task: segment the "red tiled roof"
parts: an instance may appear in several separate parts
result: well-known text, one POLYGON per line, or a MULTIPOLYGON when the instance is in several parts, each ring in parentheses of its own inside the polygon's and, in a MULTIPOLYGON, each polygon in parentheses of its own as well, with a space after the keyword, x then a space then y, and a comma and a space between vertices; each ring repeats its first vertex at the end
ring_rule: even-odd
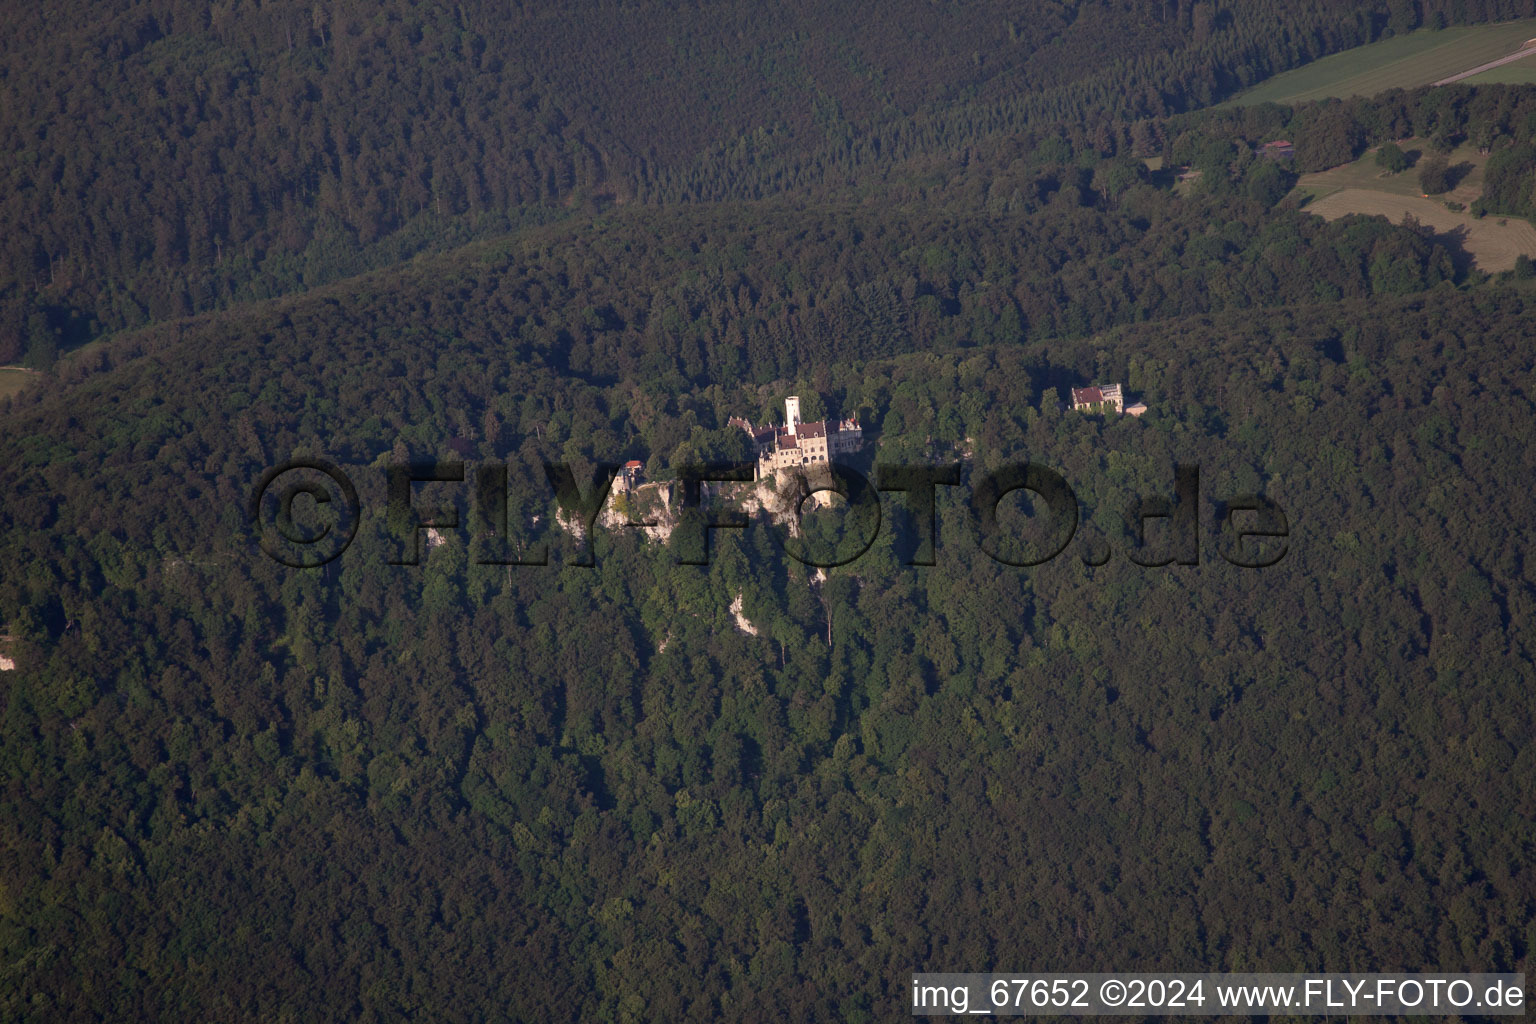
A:
POLYGON ((630 469, 641 469, 643 464, 638 460, 630 460, 624 464, 623 468, 627 470, 630 469))
POLYGON ((1074 404, 1096 404, 1104 401, 1102 393, 1098 387, 1072 388, 1072 399, 1074 404))

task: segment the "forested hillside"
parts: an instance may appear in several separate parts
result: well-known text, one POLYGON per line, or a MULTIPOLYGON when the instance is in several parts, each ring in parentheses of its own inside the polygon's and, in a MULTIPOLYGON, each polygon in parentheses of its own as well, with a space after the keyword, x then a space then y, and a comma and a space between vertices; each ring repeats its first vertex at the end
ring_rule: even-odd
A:
MULTIPOLYGON (((20 670, 6 679, 5 950, 7 1007, 52 1019, 204 1013, 256 1018, 305 1002, 349 1016, 471 1018, 492 1005, 517 1018, 749 1016, 766 999, 796 1020, 889 1015, 891 986, 913 967, 1045 962, 1065 968, 1431 962, 1445 969, 1517 969, 1530 954, 1529 654, 1521 630, 1536 595, 1517 540, 1530 511, 1502 482, 1528 472, 1528 299, 1518 291, 1433 289, 1403 299, 1374 295, 1367 276, 1338 280, 1327 302, 1135 323, 1092 338, 961 342, 951 355, 787 351, 782 369, 667 346, 626 362, 647 335, 603 249, 656 254, 628 264, 664 296, 711 284, 736 259, 725 295, 750 292, 766 258, 722 212, 736 256, 710 246, 710 222, 620 218, 587 232, 554 230, 294 300, 121 339, 90 369, 12 409, 5 438, 4 605, 20 670), (419 568, 392 566, 377 514, 350 552, 322 573, 282 569, 257 552, 239 514, 257 475, 292 452, 339 458, 377 501, 381 458, 449 456, 448 439, 471 439, 470 461, 511 460, 515 509, 547 507, 539 460, 627 458, 707 443, 729 414, 759 414, 792 388, 863 416, 892 458, 942 458, 969 446, 977 470, 1027 456, 1063 471, 1084 505, 1083 535, 1124 551, 1118 514, 1136 495, 1171 493, 1174 461, 1202 466, 1204 551, 1199 567, 1084 566, 1080 546, 1034 571, 1003 567, 978 550, 964 497, 942 500, 937 567, 902 567, 900 513, 870 553, 818 583, 759 527, 718 544, 713 566, 674 566, 671 549, 622 530, 596 539, 596 569, 472 565, 469 522, 419 568), (1214 501, 1259 489, 1286 509, 1293 534, 1278 566, 1241 571, 1217 557, 1214 501), (1122 375, 1153 407, 1145 420, 1108 422, 1058 410, 1059 384, 1122 375), (592 323, 564 340, 517 304, 569 309, 588 288, 592 323), (700 240, 695 250, 660 245, 669 231, 700 240), (737 596, 757 636, 732 626, 737 596)), ((1312 265, 1362 244, 1414 258, 1411 231, 1297 221, 1269 243, 1312 265)), ((924 297, 893 298, 892 352, 982 330, 988 300, 956 294, 923 335, 924 297)), ((851 216, 803 242, 811 260, 855 230, 879 253, 877 225, 851 216)), ((752 322, 751 310, 699 302, 700 321, 752 322)), ((1028 275, 962 264, 961 280, 1028 275)), ((852 295, 877 274, 857 263, 845 270, 852 295)), ((683 321, 652 337, 686 338, 704 329, 683 321)), ((761 221, 762 249, 793 259, 761 221)), ((1259 275, 1210 267, 1208 281, 1259 275)))
MULTIPOLYGON (((1416 27, 1532 15, 1531 3, 1468 0, 853 4, 300 5, 155 1, 82 13, 18 8, 1 38, 0 355, 44 370, 0 414, 0 1020, 873 1020, 897 1017, 914 970, 1526 971, 1536 944, 1532 514, 1532 272, 1479 273, 1454 236, 1362 216, 1323 221, 1288 198, 1299 175, 1406 136, 1487 147, 1485 215, 1531 213, 1536 86, 1457 86, 1290 107, 1207 108, 1211 100, 1312 57, 1416 27), (791 394, 809 419, 856 417, 868 441, 852 462, 879 482, 887 465, 959 465, 959 485, 939 487, 933 557, 909 497, 887 490, 869 551, 823 572, 791 557, 771 511, 710 536, 710 564, 691 564, 678 473, 753 453, 734 417, 776 424, 791 394), (295 458, 331 461, 357 486, 359 513, 298 499, 293 514, 357 539, 324 568, 290 569, 264 554, 249 503, 267 471, 295 458), (1026 461, 1061 473, 1077 499, 1077 532, 1057 558, 1021 568, 1044 512, 1013 494, 992 533, 973 502, 989 474, 1026 461), (1169 526, 1128 522, 1140 498, 1174 497, 1177 466, 1199 467, 1194 547, 1171 563, 1169 526), (558 465, 588 497, 592 471, 636 460, 647 485, 585 523, 557 500, 558 465), (1228 515, 1258 494, 1284 513, 1285 539, 1250 537, 1272 564, 1241 568, 1228 515), (390 466, 463 463, 463 478, 413 484, 415 512, 445 521, 430 538, 390 503, 390 466), (1073 412, 1070 388, 1120 381, 1144 416, 1073 412)), ((713 512, 796 495, 788 478, 713 494, 713 512)), ((799 543, 853 534, 857 517, 834 508, 806 515, 799 543)))
POLYGON ((0 253, 0 363, 17 360, 32 347, 77 344, 100 333, 297 289, 552 217, 574 205, 695 198, 751 198, 898 159, 938 156, 1059 121, 1109 153, 1129 122, 1195 108, 1308 59, 1422 25, 1530 16, 1531 0, 1401 0, 1379 5, 1337 1, 1054 2, 1022 10, 1009 3, 793 4, 769 14, 746 2, 658 7, 613 3, 330 6, 149 0, 95 7, 78 17, 56 6, 14 9, 0 45, 0 253))

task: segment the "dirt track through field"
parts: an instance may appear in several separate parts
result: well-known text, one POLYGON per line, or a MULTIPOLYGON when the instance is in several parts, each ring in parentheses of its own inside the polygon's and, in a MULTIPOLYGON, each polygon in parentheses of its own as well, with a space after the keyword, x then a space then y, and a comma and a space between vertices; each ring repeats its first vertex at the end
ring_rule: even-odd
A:
POLYGON ((1512 62, 1536 55, 1536 41, 1528 41, 1521 50, 1457 74, 1432 83, 1436 86, 1451 84, 1512 62))

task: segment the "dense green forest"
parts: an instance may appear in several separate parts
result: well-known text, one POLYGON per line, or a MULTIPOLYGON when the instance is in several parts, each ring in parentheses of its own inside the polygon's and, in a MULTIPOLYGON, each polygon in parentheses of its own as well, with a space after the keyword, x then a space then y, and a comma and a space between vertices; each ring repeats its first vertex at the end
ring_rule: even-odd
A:
MULTIPOLYGON (((1527 971, 1536 945, 1532 506, 1532 275, 1478 273, 1452 238, 1366 216, 1324 222, 1286 199, 1298 175, 1411 135, 1489 149, 1483 212, 1520 217, 1536 210, 1536 87, 1459 85, 1299 107, 1209 108, 1236 89, 1322 54, 1415 28, 1532 15, 1532 4, 1465 1, 852 4, 387 5, 377 8, 155 0, 82 15, 17 9, 0 46, 4 170, 0 356, 47 370, 0 411, 0 846, 0 1020, 876 1020, 898 1016, 909 975, 919 970, 1527 971), (824 572, 795 560, 767 511, 711 536, 709 565, 684 564, 687 535, 565 521, 546 466, 563 463, 583 488, 595 467, 639 459, 654 486, 613 506, 676 521, 675 475, 702 462, 751 458, 735 417, 775 423, 792 393, 811 417, 856 416, 868 440, 856 468, 958 464, 961 483, 938 488, 935 547, 908 497, 886 490, 870 550, 824 572), (295 457, 336 463, 359 489, 356 541, 324 568, 288 569, 262 552, 247 507, 264 472, 295 457), (986 475, 1028 461, 1069 481, 1081 521, 1063 553, 1032 568, 1005 564, 1040 536, 1042 510, 1013 494, 989 539, 972 501, 986 475), (1172 537, 1133 522, 1138 499, 1174 496, 1178 465, 1199 467, 1195 564, 1153 565, 1172 537), (1284 556, 1260 569, 1232 565, 1232 507, 1260 494, 1285 512, 1284 556), (387 511, 389 466, 462 462, 463 480, 414 484, 416 512, 456 511, 437 545, 387 511), (1072 412, 1068 388, 1114 380, 1149 407, 1140 418, 1072 412), (1256 154, 1280 137, 1296 141, 1294 162, 1256 154), (485 522, 487 470, 506 514, 485 522)), ((849 538, 856 516, 834 509, 806 515, 802 542, 849 538)), ((717 515, 752 496, 748 485, 711 498, 717 515)))
POLYGON ((372 411, 402 446, 425 454, 433 437, 476 435, 480 458, 515 462, 614 450, 630 424, 677 418, 707 427, 788 387, 715 384, 658 410, 641 382, 598 384, 454 334, 456 284, 423 291, 446 331, 427 347, 382 302, 409 289, 355 292, 136 340, 143 353, 13 415, 7 462, 20 468, 6 502, 6 591, 22 669, 6 683, 7 775, 5 936, 11 1009, 57 1019, 94 1007, 115 1016, 172 1016, 188 1006, 223 1015, 275 1016, 298 1000, 350 1015, 472 1017, 489 1005, 519 1016, 740 1016, 770 997, 795 1019, 886 1013, 891 984, 914 966, 1047 962, 1065 968, 1433 963, 1445 969, 1517 969, 1530 950, 1530 655, 1522 629, 1535 594, 1520 542, 1528 510, 1478 501, 1527 464, 1527 357, 1499 336, 1530 317, 1527 297, 1454 293, 1168 321, 1076 342, 900 356, 828 370, 826 403, 866 410, 900 457, 970 438, 981 467, 1032 454, 1064 472, 1087 509, 1083 529, 1117 539, 1113 518, 1134 495, 1169 493, 1173 461, 1198 461, 1209 498, 1258 488, 1288 509, 1289 555, 1265 571, 1232 569, 1206 548, 1199 567, 1141 569, 1118 556, 1094 570, 1069 557, 1026 572, 981 556, 962 502, 941 502, 939 564, 925 571, 899 565, 899 531, 818 585, 759 528, 722 543, 711 567, 675 566, 666 547, 604 533, 595 570, 470 565, 467 533, 414 569, 385 565, 383 545, 366 537, 324 574, 283 570, 254 553, 237 513, 259 468, 286 451, 389 452, 363 430, 330 431, 323 402, 372 411), (1121 367, 1154 407, 1141 423, 1062 414, 1051 380, 1089 377, 1121 367), (759 637, 733 630, 727 608, 738 593, 759 637))
POLYGON ((880 178, 891 165, 995 145, 1022 132, 1048 138, 1062 132, 1106 155, 1156 132, 1158 119, 1202 106, 1308 59, 1418 27, 1532 16, 1533 0, 1308 0, 1055 1, 1023 8, 1004 2, 881 5, 792 3, 770 14, 749 3, 646 5, 591 0, 573 5, 459 3, 324 7, 284 0, 213 5, 174 0, 123 1, 73 20, 57 7, 13 10, 0 46, 0 253, 0 363, 17 360, 35 346, 75 345, 101 333, 309 287, 430 250, 497 235, 595 204, 748 198, 880 178))

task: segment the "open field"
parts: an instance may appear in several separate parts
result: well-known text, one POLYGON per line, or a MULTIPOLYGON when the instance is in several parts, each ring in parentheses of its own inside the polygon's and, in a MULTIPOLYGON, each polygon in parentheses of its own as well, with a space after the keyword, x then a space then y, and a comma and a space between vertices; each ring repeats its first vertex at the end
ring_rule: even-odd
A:
MULTIPOLYGON (((1446 208, 1447 201, 1469 206, 1482 195, 1484 167, 1488 157, 1472 146, 1461 146, 1447 156, 1451 166, 1471 165, 1455 188, 1439 196, 1423 197, 1415 168, 1389 175, 1376 165, 1374 148, 1352 163, 1300 177, 1293 195, 1306 200, 1305 210, 1332 220, 1350 213, 1385 216, 1398 224, 1408 213, 1443 236, 1449 236, 1470 256, 1477 267, 1490 273, 1510 269, 1520 253, 1536 257, 1536 227, 1524 219, 1492 215, 1479 219, 1446 208)), ((1407 139, 1398 143, 1405 152, 1423 159, 1429 148, 1425 140, 1407 139)))
POLYGON ((17 367, 0 367, 0 401, 19 392, 30 383, 36 380, 37 376, 35 372, 17 367))
MULTIPOLYGON (((1297 190, 1312 197, 1314 201, 1345 189, 1367 189, 1395 195, 1422 198, 1416 166, 1396 174, 1389 174, 1376 164, 1376 149, 1372 148, 1356 161, 1326 171, 1302 175, 1297 181, 1297 190)), ((1489 155, 1479 152, 1475 146, 1462 145, 1446 156, 1452 166, 1471 165, 1455 188, 1431 199, 1440 202, 1458 202, 1468 205, 1481 196, 1483 188, 1483 172, 1489 155)), ((1426 139, 1398 140, 1398 144, 1415 162, 1430 153, 1426 139)))
MULTIPOLYGON (((1492 25, 1459 27, 1436 31, 1424 30, 1331 55, 1277 76, 1227 102, 1238 106, 1268 102, 1289 103, 1333 97, 1371 96, 1393 88, 1410 88, 1430 84, 1510 54, 1536 35, 1536 18, 1492 25)), ((1488 71, 1467 81, 1487 83, 1529 80, 1536 63, 1536 49, 1532 56, 1488 71)))
POLYGON ((1523 219, 1492 216, 1476 219, 1468 214, 1451 212, 1439 200, 1393 194, 1369 189, 1346 188, 1309 203, 1305 210, 1331 220, 1353 213, 1385 216, 1394 223, 1400 223, 1405 215, 1410 215, 1439 234, 1452 236, 1471 257, 1480 270, 1495 272, 1511 269, 1520 253, 1536 256, 1536 228, 1523 219))
MULTIPOLYGON (((1536 227, 1520 218, 1489 215, 1481 219, 1447 209, 1447 201, 1469 206, 1483 194, 1483 171, 1488 157, 1472 146, 1461 146, 1447 156, 1451 166, 1471 165, 1453 190, 1435 197, 1423 197, 1415 168, 1389 175, 1376 165, 1374 148, 1352 163, 1300 177, 1294 195, 1306 199, 1305 210, 1332 220, 1350 213, 1385 216, 1397 224, 1408 214, 1443 236, 1450 236, 1471 258, 1478 268, 1491 273, 1512 268, 1518 254, 1536 256, 1536 227)), ((1429 152, 1427 142, 1416 138, 1398 141, 1404 151, 1421 159, 1429 152)))
MULTIPOLYGON (((13 396, 40 379, 40 373, 17 365, 0 366, 0 401, 13 396)), ((94 352, 107 344, 108 338, 102 337, 60 354, 59 358, 61 362, 79 358, 94 352)))
POLYGON ((1465 80, 1467 84, 1536 84, 1536 60, 1525 60, 1474 76, 1465 80))

